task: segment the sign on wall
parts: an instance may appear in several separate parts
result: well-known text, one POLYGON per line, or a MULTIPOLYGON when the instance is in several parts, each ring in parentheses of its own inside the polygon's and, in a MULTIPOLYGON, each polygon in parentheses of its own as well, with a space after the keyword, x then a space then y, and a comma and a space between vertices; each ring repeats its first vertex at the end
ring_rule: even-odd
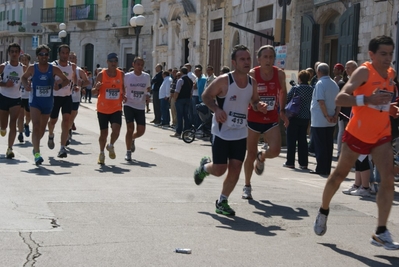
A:
POLYGON ((33 50, 37 49, 38 45, 38 36, 32 36, 32 50, 33 50))
POLYGON ((287 46, 277 46, 275 47, 276 55, 275 66, 279 68, 285 69, 286 60, 287 50, 287 46))

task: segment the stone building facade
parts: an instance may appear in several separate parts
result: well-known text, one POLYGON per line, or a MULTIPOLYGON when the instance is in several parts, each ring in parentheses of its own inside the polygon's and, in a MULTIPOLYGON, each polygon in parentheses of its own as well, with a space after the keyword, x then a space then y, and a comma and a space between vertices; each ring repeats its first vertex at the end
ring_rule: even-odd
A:
POLYGON ((118 54, 119 58, 119 66, 128 70, 132 65, 136 46, 136 37, 134 29, 129 24, 130 18, 134 16, 132 8, 135 4, 142 4, 144 7, 144 14, 146 21, 139 36, 139 55, 145 59, 145 68, 152 70, 152 24, 153 18, 150 1, 128 0, 43 0, 43 7, 41 11, 42 25, 44 26, 43 43, 47 44, 52 48, 51 61, 57 57, 57 47, 63 43, 69 44, 72 51, 77 52, 78 65, 83 66, 87 66, 89 70, 93 70, 98 63, 102 67, 106 66, 107 54, 114 52, 118 54), (66 23, 68 36, 62 39, 58 38, 59 26, 60 23, 66 23))
POLYGON ((0 0, 0 62, 8 61, 8 55, 7 51, 8 45, 15 42, 19 44, 23 52, 30 54, 34 59, 35 51, 35 45, 41 41, 42 31, 43 30, 40 24, 40 10, 42 6, 42 3, 34 3, 33 0, 0 0))
POLYGON ((348 60, 355 59, 360 63, 368 60, 368 43, 371 38, 383 34, 391 36, 396 42, 398 37, 398 20, 399 2, 392 0, 299 0, 295 1, 281 0, 235 0, 227 1, 205 0, 152 0, 152 10, 154 14, 153 65, 160 62, 167 67, 178 67, 187 62, 194 64, 213 65, 216 71, 223 65, 230 66, 230 54, 233 46, 237 44, 243 44, 249 47, 254 53, 262 45, 267 44, 278 45, 281 41, 281 21, 283 14, 283 8, 278 4, 286 2, 290 3, 286 7, 286 31, 285 42, 287 49, 285 69, 295 71, 313 66, 316 61, 323 61, 333 65, 338 62, 344 63, 348 60), (274 42, 270 40, 230 25, 231 23, 251 29, 274 37, 274 42))

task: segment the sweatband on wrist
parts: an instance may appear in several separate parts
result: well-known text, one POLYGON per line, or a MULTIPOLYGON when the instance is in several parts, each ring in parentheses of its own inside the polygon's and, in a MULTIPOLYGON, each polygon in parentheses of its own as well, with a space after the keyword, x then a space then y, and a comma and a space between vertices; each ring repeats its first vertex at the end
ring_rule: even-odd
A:
POLYGON ((364 95, 357 95, 356 98, 356 105, 359 106, 364 106, 364 95))

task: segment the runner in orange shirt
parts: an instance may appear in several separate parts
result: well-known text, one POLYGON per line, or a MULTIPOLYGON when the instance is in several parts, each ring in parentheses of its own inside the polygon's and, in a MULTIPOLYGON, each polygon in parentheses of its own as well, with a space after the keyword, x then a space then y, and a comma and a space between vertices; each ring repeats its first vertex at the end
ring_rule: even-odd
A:
POLYGON ((105 161, 104 147, 109 151, 109 156, 112 160, 116 158, 114 147, 114 144, 119 137, 122 120, 122 102, 125 98, 124 73, 117 69, 118 63, 118 58, 116 53, 110 53, 107 57, 108 68, 104 68, 98 75, 95 83, 95 87, 92 91, 93 94, 98 94, 97 108, 97 112, 100 129, 99 146, 100 144, 100 154, 97 163, 103 165, 105 161), (108 134, 108 127, 109 122, 112 130, 110 138, 110 143, 106 146, 108 134))
POLYGON ((349 122, 342 139, 341 154, 336 168, 329 177, 324 189, 321 206, 314 224, 314 230, 317 235, 324 235, 327 230, 327 218, 331 200, 338 188, 349 172, 360 154, 371 154, 374 162, 381 174, 381 184, 377 195, 378 217, 377 229, 370 240, 371 244, 390 250, 399 250, 399 243, 393 241, 390 233, 386 227, 394 196, 394 181, 393 154, 391 144, 391 129, 389 116, 398 117, 399 113, 398 108, 390 103, 393 97, 395 71, 390 67, 393 56, 394 44, 392 38, 385 36, 380 36, 371 40, 369 44, 369 53, 372 63, 368 62, 356 69, 347 83, 336 98, 336 105, 341 106, 352 106, 353 116, 349 122))

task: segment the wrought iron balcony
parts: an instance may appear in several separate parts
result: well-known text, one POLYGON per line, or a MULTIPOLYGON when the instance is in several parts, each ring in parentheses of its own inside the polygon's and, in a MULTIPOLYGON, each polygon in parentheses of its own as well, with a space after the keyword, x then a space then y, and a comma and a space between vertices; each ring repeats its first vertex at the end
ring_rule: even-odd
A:
POLYGON ((84 4, 80 5, 73 5, 69 7, 69 21, 96 21, 98 18, 98 5, 96 4, 84 4))
POLYGON ((67 8, 42 8, 41 11, 41 23, 44 24, 51 24, 65 22, 67 21, 67 8))

